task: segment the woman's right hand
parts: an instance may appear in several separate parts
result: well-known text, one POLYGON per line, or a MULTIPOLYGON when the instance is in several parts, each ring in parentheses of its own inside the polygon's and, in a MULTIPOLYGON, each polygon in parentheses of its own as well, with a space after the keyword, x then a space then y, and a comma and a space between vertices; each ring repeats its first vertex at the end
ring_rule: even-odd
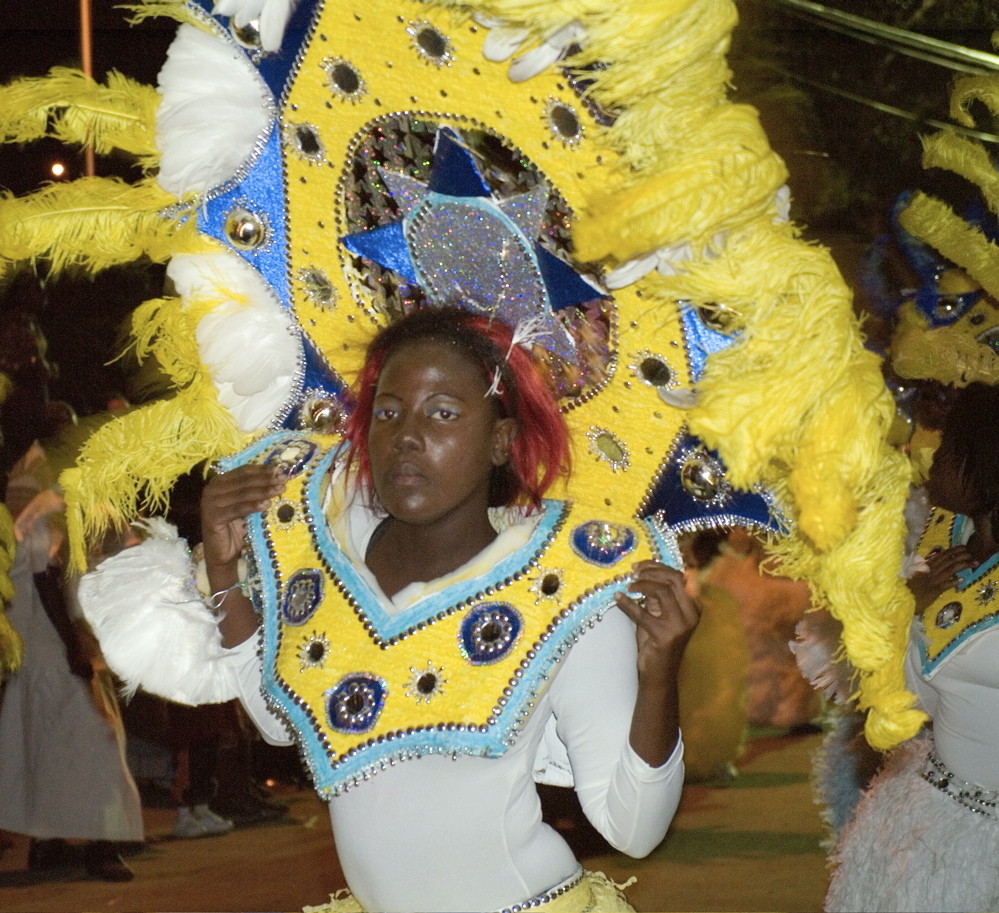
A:
POLYGON ((924 558, 928 570, 915 572, 907 581, 909 588, 915 597, 915 610, 917 615, 922 615, 925 610, 937 600, 941 594, 955 586, 958 581, 957 575, 959 571, 973 569, 976 565, 968 549, 963 545, 933 552, 924 558))
POLYGON ((234 647, 250 638, 257 628, 258 620, 250 601, 239 589, 239 558, 244 547, 247 515, 267 509, 272 498, 280 494, 287 482, 282 473, 274 467, 252 464, 242 466, 211 479, 205 487, 201 501, 202 532, 205 566, 209 585, 213 594, 226 594, 218 606, 219 624, 223 647, 234 647))
POLYGON ((287 479, 278 468, 256 464, 247 464, 212 478, 204 488, 201 501, 201 521, 205 563, 211 580, 213 570, 228 567, 235 567, 244 546, 246 529, 245 518, 249 514, 267 509, 271 500, 283 491, 287 479))

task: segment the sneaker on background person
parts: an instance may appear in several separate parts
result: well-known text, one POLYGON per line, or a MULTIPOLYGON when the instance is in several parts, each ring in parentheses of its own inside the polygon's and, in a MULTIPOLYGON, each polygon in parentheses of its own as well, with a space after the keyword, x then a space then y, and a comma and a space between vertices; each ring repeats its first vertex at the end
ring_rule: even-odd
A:
POLYGON ((215 836, 227 833, 233 829, 234 825, 232 821, 215 813, 205 804, 197 804, 192 807, 182 806, 178 808, 174 828, 174 835, 184 839, 208 836, 215 836))

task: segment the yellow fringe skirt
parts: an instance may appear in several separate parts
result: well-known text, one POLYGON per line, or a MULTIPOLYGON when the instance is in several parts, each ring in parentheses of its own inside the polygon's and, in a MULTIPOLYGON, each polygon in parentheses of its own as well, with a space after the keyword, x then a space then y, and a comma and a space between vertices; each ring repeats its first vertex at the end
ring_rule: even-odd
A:
MULTIPOLYGON (((623 890, 635 882, 634 877, 622 885, 617 885, 602 873, 583 870, 578 880, 575 876, 566 883, 569 887, 564 890, 554 889, 545 893, 546 899, 539 903, 529 900, 510 907, 507 911, 542 910, 546 913, 636 913, 624 896, 623 890)), ((368 913, 347 890, 343 889, 330 896, 329 903, 303 908, 303 913, 368 913)))

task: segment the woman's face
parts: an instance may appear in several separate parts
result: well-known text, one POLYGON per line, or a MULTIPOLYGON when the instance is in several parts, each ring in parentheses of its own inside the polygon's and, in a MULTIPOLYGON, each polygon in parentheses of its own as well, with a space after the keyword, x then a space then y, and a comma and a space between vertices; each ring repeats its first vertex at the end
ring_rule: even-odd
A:
POLYGON ((958 459, 945 436, 936 450, 926 481, 927 494, 932 505, 956 513, 972 515, 980 505, 976 504, 973 495, 967 488, 961 476, 958 459))
POLYGON ((492 469, 507 462, 515 425, 513 419, 496 417, 494 398, 486 395, 488 388, 477 367, 448 345, 428 341, 409 344, 390 355, 380 374, 374 398, 368 444, 373 483, 380 504, 394 519, 417 526, 481 521, 487 510, 492 469))

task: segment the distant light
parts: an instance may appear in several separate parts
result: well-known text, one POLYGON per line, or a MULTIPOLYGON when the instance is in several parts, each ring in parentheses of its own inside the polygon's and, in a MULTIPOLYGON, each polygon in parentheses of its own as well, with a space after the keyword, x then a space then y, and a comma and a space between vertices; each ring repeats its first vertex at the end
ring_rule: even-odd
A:
POLYGON ((66 169, 64 165, 60 162, 54 162, 51 167, 51 172, 54 177, 58 178, 62 177, 66 173, 66 169))

